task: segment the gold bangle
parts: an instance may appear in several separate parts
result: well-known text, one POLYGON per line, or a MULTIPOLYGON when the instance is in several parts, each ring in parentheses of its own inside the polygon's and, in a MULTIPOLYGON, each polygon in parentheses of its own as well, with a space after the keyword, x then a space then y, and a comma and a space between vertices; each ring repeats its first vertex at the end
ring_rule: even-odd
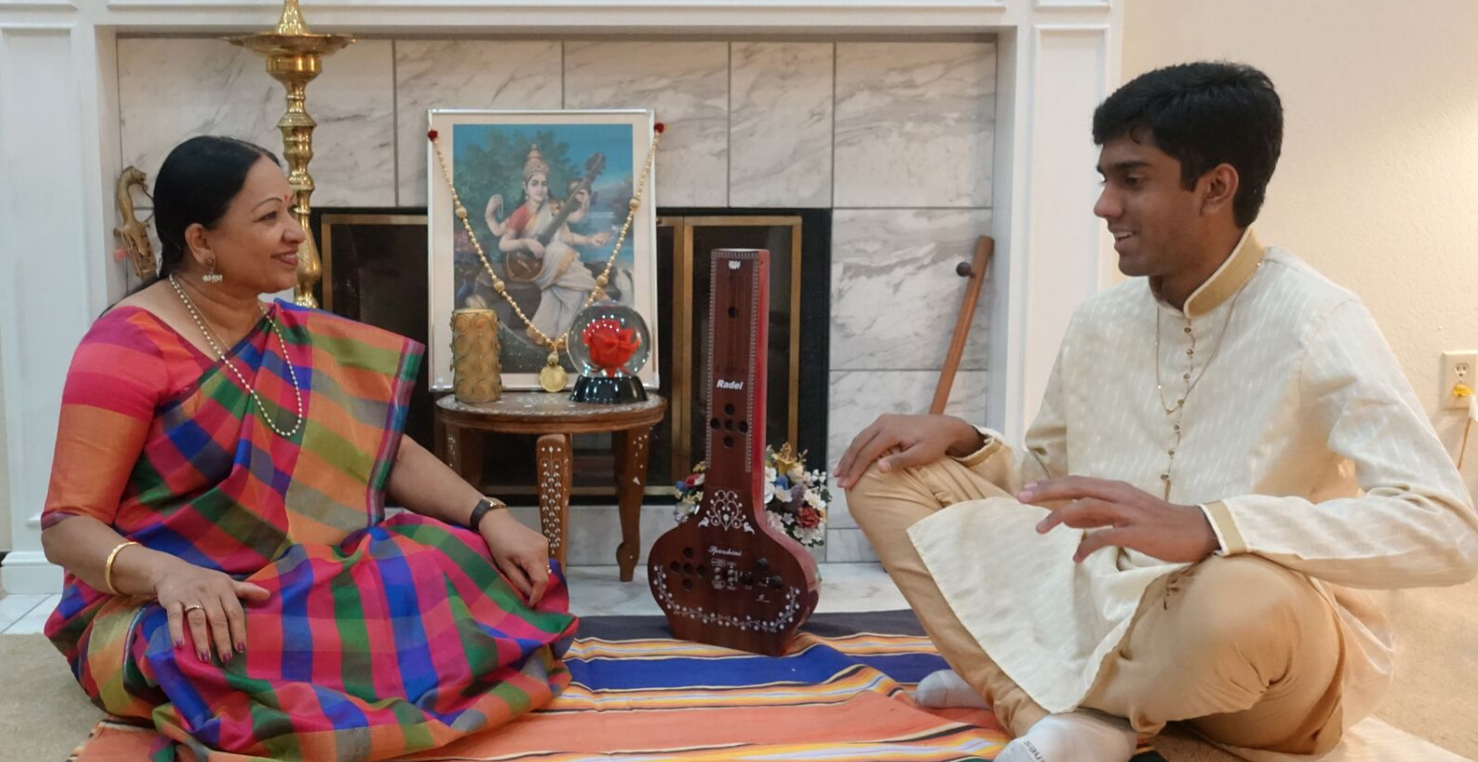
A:
POLYGON ((119 591, 114 586, 112 580, 112 572, 115 561, 120 551, 129 546, 134 546, 140 544, 135 541, 126 541, 116 546, 109 554, 105 562, 104 575, 104 581, 108 592, 113 595, 119 595, 119 591))

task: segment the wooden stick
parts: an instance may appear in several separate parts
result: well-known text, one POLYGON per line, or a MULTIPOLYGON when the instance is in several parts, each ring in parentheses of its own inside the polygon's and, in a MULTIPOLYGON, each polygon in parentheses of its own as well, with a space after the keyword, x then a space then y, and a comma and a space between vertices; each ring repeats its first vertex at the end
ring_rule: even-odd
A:
POLYGON ((931 414, 940 414, 944 412, 961 359, 994 248, 994 240, 988 236, 980 236, 970 272, 965 273, 969 278, 951 342, 930 409, 931 414))

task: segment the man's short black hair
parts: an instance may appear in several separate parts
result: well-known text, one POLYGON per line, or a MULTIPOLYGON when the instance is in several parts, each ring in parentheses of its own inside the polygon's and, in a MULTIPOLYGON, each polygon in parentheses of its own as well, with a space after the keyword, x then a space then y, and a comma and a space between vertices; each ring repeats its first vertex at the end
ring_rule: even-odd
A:
POLYGON ((1233 202, 1235 223, 1244 228, 1256 219, 1281 150, 1283 119, 1281 102, 1268 76, 1254 67, 1230 62, 1197 62, 1161 68, 1141 75, 1115 91, 1094 111, 1093 138, 1097 146, 1126 135, 1141 143, 1147 134, 1155 146, 1180 162, 1182 186, 1190 190, 1202 175, 1224 162, 1237 170, 1241 182, 1233 202))

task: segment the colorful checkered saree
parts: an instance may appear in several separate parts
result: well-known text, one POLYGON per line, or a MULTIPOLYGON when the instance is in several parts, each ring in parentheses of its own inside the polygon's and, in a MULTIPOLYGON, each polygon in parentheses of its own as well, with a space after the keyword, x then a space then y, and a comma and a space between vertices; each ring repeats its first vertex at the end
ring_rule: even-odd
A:
POLYGON ((272 433, 259 416, 271 415, 281 429, 291 427, 297 405, 278 341, 264 322, 231 351, 232 359, 267 405, 260 411, 235 376, 146 311, 120 307, 100 318, 77 351, 65 388, 52 481, 43 522, 48 527, 72 515, 91 515, 141 544, 260 585, 273 593, 267 602, 247 605, 247 650, 228 663, 199 661, 187 628, 184 647, 172 648, 164 610, 153 601, 107 596, 68 574, 65 596, 45 629, 94 703, 114 715, 151 722, 163 736, 153 759, 375 760, 435 748, 468 734, 500 726, 547 702, 570 681, 560 657, 576 629, 564 587, 556 586, 531 609, 494 567, 485 544, 477 534, 409 513, 385 520, 383 497, 422 350, 413 341, 335 316, 279 302, 273 307, 299 381, 307 421, 291 441, 272 433))

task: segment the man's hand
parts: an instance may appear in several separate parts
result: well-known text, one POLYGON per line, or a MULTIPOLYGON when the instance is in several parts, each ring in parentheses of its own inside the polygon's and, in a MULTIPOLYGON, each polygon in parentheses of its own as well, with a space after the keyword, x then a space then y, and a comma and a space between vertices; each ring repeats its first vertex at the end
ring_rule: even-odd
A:
POLYGON ((1040 505, 1061 504, 1037 525, 1038 533, 1046 533, 1060 524, 1079 529, 1103 528, 1085 535, 1074 555, 1074 561, 1079 563, 1103 546, 1115 546, 1136 550, 1163 561, 1195 563, 1205 559, 1219 547, 1215 533, 1200 507, 1173 504, 1155 497, 1124 482, 1084 477, 1067 477, 1028 484, 1018 496, 1020 502, 1040 505))
POLYGON ((930 464, 948 454, 964 456, 983 446, 983 439, 975 429, 963 420, 943 415, 908 415, 884 414, 855 438, 840 460, 834 474, 841 489, 850 489, 875 461, 880 471, 887 473, 893 470, 930 464))

